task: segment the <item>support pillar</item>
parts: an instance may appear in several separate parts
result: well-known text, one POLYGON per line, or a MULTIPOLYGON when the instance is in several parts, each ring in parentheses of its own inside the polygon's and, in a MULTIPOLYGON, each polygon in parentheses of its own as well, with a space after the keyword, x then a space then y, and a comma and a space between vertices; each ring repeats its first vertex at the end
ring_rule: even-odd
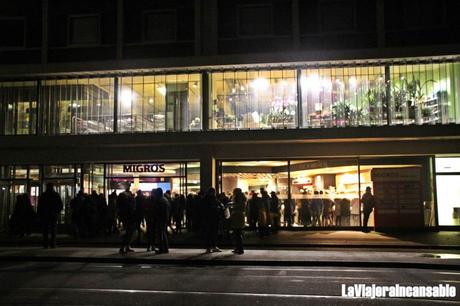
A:
POLYGON ((216 162, 214 157, 210 154, 206 154, 206 155, 201 157, 200 160, 200 188, 202 192, 206 192, 210 187, 216 187, 216 162))

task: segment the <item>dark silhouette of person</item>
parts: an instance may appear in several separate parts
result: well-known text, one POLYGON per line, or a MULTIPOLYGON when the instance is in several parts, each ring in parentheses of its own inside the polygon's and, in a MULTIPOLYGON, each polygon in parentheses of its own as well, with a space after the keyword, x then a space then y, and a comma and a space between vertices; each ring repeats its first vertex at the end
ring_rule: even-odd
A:
POLYGON ((125 191, 119 194, 117 199, 118 215, 121 222, 125 231, 125 232, 122 238, 122 244, 119 253, 123 255, 134 251, 130 246, 132 238, 135 228, 135 202, 134 197, 130 190, 130 185, 128 185, 125 191))
POLYGON ((143 190, 138 190, 136 194, 135 201, 135 226, 137 233, 137 244, 138 246, 141 242, 141 236, 142 232, 141 228, 144 224, 144 219, 143 208, 145 200, 145 197, 142 191, 143 190))
POLYGON ((82 233, 83 211, 83 205, 84 197, 83 192, 84 191, 80 190, 79 191, 75 197, 70 201, 71 221, 73 233, 74 234, 76 238, 80 238, 82 233))
POLYGON ((249 219, 249 226, 251 230, 256 230, 256 226, 258 221, 258 206, 259 198, 256 192, 255 191, 251 191, 252 196, 250 200, 249 200, 247 204, 248 206, 247 211, 248 209, 249 219))
POLYGON ((208 191, 204 197, 203 202, 204 215, 203 226, 205 237, 206 253, 221 252, 221 251, 217 246, 217 238, 219 222, 219 218, 221 210, 223 210, 223 206, 218 200, 216 194, 216 190, 211 187, 208 191))
POLYGON ((154 221, 155 225, 155 231, 157 235, 158 250, 154 252, 158 253, 156 254, 169 253, 169 246, 167 234, 167 229, 170 218, 170 203, 166 197, 164 196, 162 188, 157 188, 154 193, 155 197, 154 221))
POLYGON ((233 206, 232 204, 232 209, 230 217, 230 229, 232 229, 236 247, 233 251, 233 253, 241 255, 244 254, 243 239, 243 230, 245 226, 245 220, 246 198, 241 189, 236 187, 233 191, 232 200, 233 206))
POLYGON ((143 210, 145 219, 146 227, 147 252, 156 251, 155 248, 155 207, 157 200, 155 196, 155 189, 153 189, 150 194, 145 200, 143 210))
POLYGON ((108 197, 108 205, 107 214, 108 219, 107 224, 108 222, 107 229, 107 233, 110 237, 113 233, 118 233, 117 218, 117 195, 115 190, 113 190, 113 191, 108 197))
POLYGON ((261 198, 258 198, 257 204, 258 208, 258 224, 259 236, 262 237, 267 236, 269 233, 269 223, 270 225, 269 212, 270 202, 271 200, 267 192, 264 188, 260 188, 261 198))
POLYGON ((289 228, 292 227, 293 221, 293 210, 292 199, 289 199, 289 198, 284 201, 285 208, 284 206, 284 226, 289 228))
POLYGON ((369 233, 368 224, 369 217, 373 210, 375 206, 375 198, 372 194, 371 191, 371 187, 367 186, 369 187, 366 187, 366 190, 362 197, 361 201, 363 204, 363 216, 364 214, 363 223, 364 231, 369 233))
POLYGON ((323 203, 323 201, 318 191, 314 191, 314 197, 311 201, 312 213, 312 225, 315 226, 321 226, 322 224, 323 203))
POLYGON ((25 235, 30 235, 32 231, 32 227, 35 221, 35 213, 31 204, 29 196, 25 193, 26 194, 21 194, 17 195, 16 200, 15 206, 10 221, 11 222, 10 227, 13 234, 19 235, 19 237, 23 237, 25 235))
POLYGON ((103 193, 100 193, 98 196, 97 206, 98 218, 98 231, 106 236, 107 236, 108 218, 108 207, 106 199, 103 193))
POLYGON ((279 230, 280 226, 280 204, 279 199, 276 193, 276 192, 273 191, 269 194, 271 195, 270 202, 270 215, 272 227, 272 232, 276 234, 279 230))
POLYGON ((53 183, 47 183, 45 192, 44 192, 39 196, 38 203, 37 211, 39 216, 42 227, 43 239, 43 247, 46 248, 50 247, 55 249, 56 245, 56 240, 57 224, 60 213, 63 208, 63 204, 62 200, 60 196, 54 189, 53 183))
POLYGON ((194 207, 195 195, 194 195, 191 193, 189 193, 186 198, 185 212, 186 224, 186 228, 188 232, 192 231, 194 228, 195 227, 194 222, 194 207))
POLYGON ((186 204, 186 199, 184 195, 180 193, 175 199, 176 204, 175 205, 174 217, 173 217, 175 225, 176 233, 181 233, 182 231, 182 224, 184 217, 185 210, 186 204))

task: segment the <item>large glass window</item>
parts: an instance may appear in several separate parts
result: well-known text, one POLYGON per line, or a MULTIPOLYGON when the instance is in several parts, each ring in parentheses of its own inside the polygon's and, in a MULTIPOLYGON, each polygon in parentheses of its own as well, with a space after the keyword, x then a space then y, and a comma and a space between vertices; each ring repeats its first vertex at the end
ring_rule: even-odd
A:
POLYGON ((460 225, 460 184, 459 186, 460 178, 460 157, 445 157, 441 158, 436 158, 436 173, 437 197, 438 217, 439 225, 444 226, 460 225))
POLYGON ((326 68, 308 69, 302 70, 301 82, 302 96, 302 108, 303 116, 301 124, 302 127, 337 127, 367 125, 386 125, 384 66, 371 66, 369 67, 346 67, 326 68))
POLYGON ((31 81, 33 82, 0 82, 0 134, 13 135, 35 134, 36 130, 36 113, 37 101, 36 97, 37 89, 37 82, 31 81))
POLYGON ((211 74, 211 91, 210 112, 211 121, 210 126, 213 129, 252 129, 275 128, 292 128, 297 126, 297 91, 296 70, 265 70, 255 71, 249 70, 245 71, 216 72, 211 74))
POLYGON ((460 123, 460 63, 441 63, 434 62, 430 63, 408 64, 390 66, 390 83, 389 83, 391 95, 390 104, 390 119, 391 124, 433 124, 440 123, 444 124, 453 123, 460 123))
POLYGON ((86 78, 82 79, 74 79, 52 80, 43 81, 43 85, 41 89, 43 108, 42 112, 43 116, 43 131, 47 134, 82 134, 107 133, 113 131, 114 84, 113 78, 86 78))
POLYGON ((119 93, 119 110, 118 127, 120 132, 144 132, 167 131, 178 131, 201 130, 201 78, 200 74, 182 74, 180 75, 151 75, 122 77, 120 80, 119 93))

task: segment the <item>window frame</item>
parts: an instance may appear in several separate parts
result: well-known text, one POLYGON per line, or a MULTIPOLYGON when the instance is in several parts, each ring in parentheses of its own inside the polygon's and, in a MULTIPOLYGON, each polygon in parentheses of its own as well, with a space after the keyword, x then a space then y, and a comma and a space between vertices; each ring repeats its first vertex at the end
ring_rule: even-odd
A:
POLYGON ((142 29, 142 43, 145 44, 168 43, 178 42, 178 37, 177 16, 177 9, 173 8, 168 8, 166 9, 159 9, 147 10, 142 12, 142 19, 141 23, 142 29), (164 13, 166 12, 172 12, 174 16, 174 38, 170 39, 156 40, 151 40, 147 38, 146 27, 147 26, 146 19, 148 15, 153 14, 164 13))
POLYGON ((261 38, 274 37, 276 36, 274 32, 274 17, 273 4, 271 3, 262 3, 258 4, 238 4, 236 7, 236 37, 239 38, 261 38), (269 18, 270 22, 269 27, 270 32, 267 34, 263 34, 249 35, 241 34, 240 24, 241 18, 240 13, 241 9, 248 8, 256 8, 258 7, 262 7, 260 8, 266 7, 270 9, 269 18))
POLYGON ((67 47, 79 47, 96 46, 100 46, 101 44, 101 15, 99 14, 72 14, 67 16, 67 47), (74 20, 80 18, 87 18, 89 17, 93 17, 97 18, 97 41, 93 43, 73 43, 72 40, 72 20, 74 20))

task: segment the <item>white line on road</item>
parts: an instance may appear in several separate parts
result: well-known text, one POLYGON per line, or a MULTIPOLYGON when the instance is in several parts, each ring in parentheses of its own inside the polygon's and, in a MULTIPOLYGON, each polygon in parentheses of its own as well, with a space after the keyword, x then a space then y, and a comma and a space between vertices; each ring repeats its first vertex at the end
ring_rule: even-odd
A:
MULTIPOLYGON (((68 291, 83 292, 92 293, 90 292, 99 293, 127 293, 134 294, 132 293, 145 294, 174 294, 197 295, 229 296, 232 297, 238 296, 251 297, 291 298, 316 299, 351 299, 356 300, 356 298, 347 297, 343 297, 339 295, 319 295, 297 294, 287 294, 265 293, 234 292, 224 292, 192 291, 162 290, 153 290, 121 289, 85 288, 19 288, 16 290, 35 291, 53 291, 54 295, 58 291, 68 291)), ((458 301, 438 299, 433 299, 417 298, 418 301, 434 301, 449 304, 458 305, 458 301)), ((381 300, 407 301, 407 299, 397 298, 378 298, 381 300)), ((362 298, 362 300, 369 300, 366 298, 362 298)))

